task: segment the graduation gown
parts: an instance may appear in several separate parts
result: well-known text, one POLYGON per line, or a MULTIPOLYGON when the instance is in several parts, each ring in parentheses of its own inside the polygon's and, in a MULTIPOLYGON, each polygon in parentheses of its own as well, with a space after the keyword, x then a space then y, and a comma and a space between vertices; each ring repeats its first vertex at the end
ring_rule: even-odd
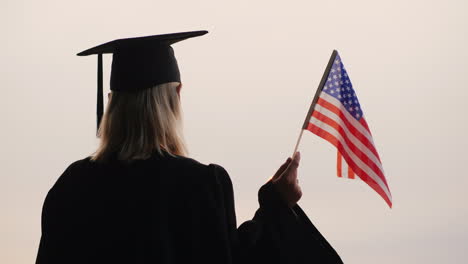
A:
POLYGON ((193 159, 176 156, 153 154, 151 158, 126 164, 115 159, 104 163, 91 162, 89 157, 72 163, 63 173, 49 191, 45 199, 42 212, 42 233, 35 264, 138 263, 185 264, 190 263, 267 263, 272 264, 295 263, 342 263, 340 257, 314 226, 299 205, 290 208, 282 200, 272 183, 268 182, 260 188, 258 194, 259 206, 253 218, 237 227, 232 182, 227 172, 222 166, 215 164, 204 165, 193 159))

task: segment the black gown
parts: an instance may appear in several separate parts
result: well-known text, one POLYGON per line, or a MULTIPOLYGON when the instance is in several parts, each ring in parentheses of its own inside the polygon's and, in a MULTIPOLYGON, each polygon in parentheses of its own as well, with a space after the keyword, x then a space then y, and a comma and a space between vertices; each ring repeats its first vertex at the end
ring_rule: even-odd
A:
POLYGON ((314 226, 298 204, 290 209, 282 200, 270 181, 260 188, 258 195, 260 205, 253 218, 237 227, 232 184, 229 175, 223 167, 215 164, 204 165, 190 158, 154 154, 148 159, 125 164, 115 159, 105 163, 91 162, 89 157, 72 163, 62 174, 46 196, 42 213, 42 234, 35 264, 98 263, 126 264, 155 263, 167 264, 208 263, 267 263, 271 264, 298 263, 342 263, 340 257, 314 226))

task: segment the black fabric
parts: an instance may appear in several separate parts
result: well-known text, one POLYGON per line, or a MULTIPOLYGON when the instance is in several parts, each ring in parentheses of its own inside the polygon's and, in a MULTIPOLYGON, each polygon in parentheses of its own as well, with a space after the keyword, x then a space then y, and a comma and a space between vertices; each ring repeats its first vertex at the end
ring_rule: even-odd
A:
POLYGON ((181 80, 178 66, 174 51, 171 45, 187 39, 204 35, 208 33, 206 30, 194 31, 164 34, 140 37, 119 39, 111 41, 83 51, 76 55, 83 56, 105 54, 109 53, 113 55, 110 83, 110 89, 114 91, 124 91, 128 92, 137 91, 150 88, 159 84, 170 82, 180 82, 181 80))
POLYGON ((110 89, 114 91, 119 91, 132 92, 150 88, 156 85, 171 82, 181 82, 180 74, 173 48, 165 43, 156 43, 152 44, 140 44, 135 47, 122 47, 117 50, 113 56, 110 83, 110 89))
POLYGON ((228 174, 224 168, 215 164, 204 165, 192 159, 155 154, 149 159, 126 164, 115 160, 100 164, 92 162, 88 158, 74 162, 67 168, 47 194, 43 207, 42 218, 42 234, 35 264, 77 263, 160 263, 164 264, 195 263, 279 263, 342 263, 341 259, 310 221, 298 204, 291 209, 283 203, 270 181, 259 189, 259 207, 253 218, 237 227, 232 183, 228 174))

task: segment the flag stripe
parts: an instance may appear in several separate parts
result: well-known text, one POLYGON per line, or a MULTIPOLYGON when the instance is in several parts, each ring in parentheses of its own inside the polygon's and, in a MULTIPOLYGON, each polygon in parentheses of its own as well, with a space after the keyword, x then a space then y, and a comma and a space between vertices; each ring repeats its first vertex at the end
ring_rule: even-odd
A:
POLYGON ((376 157, 381 161, 373 142, 372 137, 367 129, 358 121, 353 117, 346 111, 341 111, 337 105, 342 105, 339 101, 333 97, 326 94, 327 93, 322 93, 319 99, 318 98, 316 109, 319 105, 331 111, 341 118, 350 129, 351 133, 364 144, 367 148, 373 152, 376 157))
MULTIPOLYGON (((372 135, 372 134, 365 119, 366 118, 361 118, 359 121, 362 126, 369 132, 369 136, 370 135, 372 135)), ((371 140, 372 140, 372 136, 371 136, 371 140)))
POLYGON ((378 175, 383 181, 388 188, 383 172, 383 169, 380 162, 370 150, 365 146, 349 131, 349 127, 338 117, 333 113, 324 109, 320 106, 318 106, 313 113, 312 116, 326 124, 336 130, 343 138, 352 151, 378 175))
POLYGON ((342 160, 340 152, 338 150, 337 155, 337 171, 338 177, 343 177, 342 170, 342 160))
POLYGON ((355 175, 351 168, 351 167, 348 166, 348 178, 353 179, 355 178, 355 175))
POLYGON ((309 123, 309 126, 312 125, 317 127, 331 135, 340 142, 341 147, 340 151, 349 166, 351 166, 354 171, 362 178, 358 172, 356 168, 358 167, 376 182, 379 183, 386 192, 389 197, 391 196, 388 190, 387 186, 377 174, 364 162, 352 151, 350 149, 348 145, 341 135, 334 129, 327 124, 322 122, 314 117, 312 117, 309 123), (355 165, 350 164, 350 159, 352 160, 355 165))
POLYGON ((355 175, 351 168, 352 167, 349 167, 339 151, 337 151, 337 173, 338 177, 353 179, 355 179, 355 175))
POLYGON ((348 176, 348 166, 346 162, 343 158, 340 152, 340 151, 337 150, 337 151, 340 155, 340 159, 342 164, 341 171, 341 173, 343 178, 347 178, 348 176))
POLYGON ((313 123, 309 123, 307 130, 312 132, 333 144, 342 154, 345 158, 348 157, 348 159, 346 159, 347 163, 353 165, 353 169, 361 179, 365 182, 381 196, 387 203, 392 208, 391 196, 389 192, 385 187, 385 185, 376 183, 380 180, 379 176, 374 178, 368 174, 361 167, 357 166, 353 159, 348 154, 345 150, 346 147, 344 145, 338 138, 321 128, 313 123))

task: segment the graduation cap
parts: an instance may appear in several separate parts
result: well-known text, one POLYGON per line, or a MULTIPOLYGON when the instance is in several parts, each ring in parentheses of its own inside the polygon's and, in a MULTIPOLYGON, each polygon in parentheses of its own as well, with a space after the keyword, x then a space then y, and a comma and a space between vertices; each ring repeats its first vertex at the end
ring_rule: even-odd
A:
POLYGON ((169 82, 180 82, 180 73, 174 53, 173 49, 170 45, 186 39, 203 35, 209 32, 204 30, 202 31, 194 31, 129 38, 119 39, 108 42, 86 50, 76 54, 79 56, 98 55, 98 59, 97 120, 97 130, 99 127, 103 113, 103 75, 102 54, 113 54, 110 83, 110 89, 114 91, 119 91, 132 92, 150 88, 156 85, 169 82))

